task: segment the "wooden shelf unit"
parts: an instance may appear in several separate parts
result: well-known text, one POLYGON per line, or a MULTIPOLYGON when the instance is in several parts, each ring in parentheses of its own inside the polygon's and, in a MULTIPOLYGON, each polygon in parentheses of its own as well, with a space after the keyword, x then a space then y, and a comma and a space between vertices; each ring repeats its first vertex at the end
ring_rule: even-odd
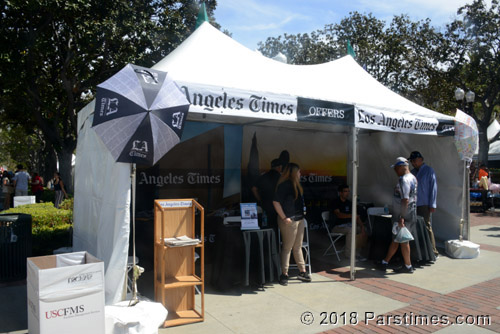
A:
POLYGON ((168 315, 163 327, 168 327, 191 323, 204 321, 204 208, 193 199, 167 199, 163 200, 155 200, 154 211, 154 278, 155 300, 162 303, 168 311, 168 315), (191 238, 195 238, 198 231, 201 244, 177 247, 167 247, 164 242, 165 238, 179 237, 185 235, 191 238), (199 257, 199 268, 197 273, 195 253, 197 250, 199 257), (199 214, 199 231, 196 230, 196 210, 199 214), (195 300, 196 291, 201 300, 198 307, 195 300))

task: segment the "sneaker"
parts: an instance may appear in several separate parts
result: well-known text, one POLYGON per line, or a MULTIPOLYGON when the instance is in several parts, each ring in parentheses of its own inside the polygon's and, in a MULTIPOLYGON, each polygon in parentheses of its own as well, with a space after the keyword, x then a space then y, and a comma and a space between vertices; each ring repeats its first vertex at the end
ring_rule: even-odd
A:
POLYGON ((306 272, 300 272, 297 277, 300 280, 304 282, 311 282, 311 278, 309 274, 306 272))
POLYGON ((387 270, 388 266, 388 264, 386 263, 378 262, 376 265, 376 269, 380 270, 384 272, 387 270))
POLYGON ((281 274, 279 280, 279 284, 285 286, 289 285, 288 284, 288 276, 283 274, 281 274))
POLYGON ((407 273, 412 274, 414 271, 413 265, 409 268, 406 267, 406 265, 404 265, 398 268, 394 269, 394 272, 399 273, 407 273))

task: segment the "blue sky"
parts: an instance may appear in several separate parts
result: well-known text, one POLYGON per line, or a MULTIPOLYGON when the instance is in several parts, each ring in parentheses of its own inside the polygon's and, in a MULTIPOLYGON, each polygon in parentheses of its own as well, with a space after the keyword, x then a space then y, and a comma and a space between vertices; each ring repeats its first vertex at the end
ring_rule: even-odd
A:
POLYGON ((304 33, 309 33, 318 29, 322 29, 326 24, 339 23, 341 19, 348 16, 350 12, 357 11, 363 14, 371 13, 379 19, 390 22, 394 15, 408 14, 412 20, 418 20, 430 18, 433 25, 437 27, 442 27, 453 20, 456 16, 457 9, 473 0, 346 0, 227 0, 219 0, 214 16, 223 29, 227 29, 235 40, 251 49, 256 49, 259 41, 264 42, 267 37, 276 37, 285 33, 291 34, 304 33))

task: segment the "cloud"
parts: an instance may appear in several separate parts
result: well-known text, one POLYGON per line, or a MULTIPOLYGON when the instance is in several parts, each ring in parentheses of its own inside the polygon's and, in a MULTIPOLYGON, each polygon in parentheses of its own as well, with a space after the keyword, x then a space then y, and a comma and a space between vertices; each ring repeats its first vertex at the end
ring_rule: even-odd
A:
POLYGON ((284 26, 295 19, 299 17, 298 15, 291 15, 291 16, 283 18, 280 22, 260 23, 261 24, 247 25, 243 25, 239 26, 239 29, 243 31, 254 31, 258 30, 259 31, 274 30, 282 28, 284 26))
MULTIPOLYGON (((289 10, 286 5, 273 4, 267 1, 253 0, 219 0, 216 12, 216 17, 224 17, 224 20, 231 25, 230 31, 247 31, 256 30, 260 31, 267 30, 277 30, 290 23, 299 20, 306 21, 312 18, 296 12, 291 6, 289 10)), ((219 22, 223 25, 226 22, 219 22)))

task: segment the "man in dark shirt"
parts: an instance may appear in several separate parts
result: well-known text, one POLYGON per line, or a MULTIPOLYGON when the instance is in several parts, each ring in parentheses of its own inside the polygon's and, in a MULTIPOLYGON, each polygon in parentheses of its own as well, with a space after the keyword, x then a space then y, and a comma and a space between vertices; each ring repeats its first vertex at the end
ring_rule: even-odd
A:
POLYGON ((274 208, 273 203, 274 194, 276 189, 276 186, 281 174, 281 162, 278 158, 271 161, 271 169, 267 172, 263 174, 257 179, 256 184, 252 187, 252 191, 255 197, 262 207, 267 217, 267 221, 268 227, 273 228, 276 236, 278 235, 277 214, 274 208))
MULTIPOLYGON (((336 233, 342 233, 346 235, 345 254, 346 258, 350 258, 351 254, 351 245, 352 223, 352 202, 348 199, 350 192, 348 185, 343 184, 338 187, 338 193, 339 197, 333 202, 333 213, 335 217, 335 224, 332 231, 336 233)), ((361 220, 359 215, 356 215, 356 224, 357 228, 356 239, 356 250, 358 251, 366 244, 367 238, 367 234, 363 223, 361 220)), ((358 260, 366 260, 364 257, 358 256, 358 260)))

